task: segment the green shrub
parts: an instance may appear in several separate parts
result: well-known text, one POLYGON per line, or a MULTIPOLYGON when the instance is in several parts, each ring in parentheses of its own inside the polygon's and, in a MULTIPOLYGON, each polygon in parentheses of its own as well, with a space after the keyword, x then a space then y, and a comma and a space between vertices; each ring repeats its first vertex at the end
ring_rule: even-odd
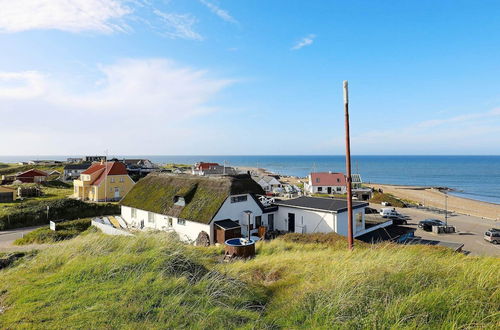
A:
POLYGON ((387 202, 391 204, 391 206, 398 207, 406 207, 406 203, 390 194, 385 193, 381 193, 376 191, 377 192, 374 192, 372 197, 370 200, 371 203, 375 203, 380 204, 383 202, 387 202))
POLYGON ((117 214, 121 211, 118 205, 109 203, 105 204, 87 203, 78 200, 68 199, 59 199, 55 200, 40 200, 30 201, 4 209, 0 217, 0 230, 4 229, 25 227, 39 225, 48 224, 50 220, 63 219, 70 220, 97 216, 117 214), (48 216, 47 215, 47 207, 49 207, 48 216))
POLYGON ((57 225, 57 229, 55 232, 48 227, 39 228, 25 235, 21 238, 16 240, 13 244, 19 245, 23 245, 36 243, 38 244, 53 243, 58 242, 64 240, 70 239, 77 236, 81 233, 88 229, 91 225, 91 219, 82 219, 64 222, 57 225))

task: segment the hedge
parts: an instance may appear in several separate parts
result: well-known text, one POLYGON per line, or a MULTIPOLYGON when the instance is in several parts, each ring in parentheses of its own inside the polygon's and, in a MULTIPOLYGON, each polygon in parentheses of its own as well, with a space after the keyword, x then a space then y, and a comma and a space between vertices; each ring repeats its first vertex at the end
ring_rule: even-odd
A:
POLYGON ((72 220, 74 219, 116 214, 120 213, 120 209, 119 205, 109 203, 105 204, 87 203, 82 201, 71 199, 57 199, 59 200, 41 201, 31 201, 10 207, 0 217, 0 230, 7 229, 48 224, 50 220, 61 219, 72 220), (47 206, 49 206, 48 219, 47 216, 47 206))

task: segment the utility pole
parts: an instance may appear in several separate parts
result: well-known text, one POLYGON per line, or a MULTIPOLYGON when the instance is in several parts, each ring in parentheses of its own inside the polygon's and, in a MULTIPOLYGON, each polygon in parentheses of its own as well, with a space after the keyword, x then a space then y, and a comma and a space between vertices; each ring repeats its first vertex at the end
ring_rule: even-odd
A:
POLYGON ((343 83, 344 107, 345 115, 346 147, 346 165, 347 197, 348 219, 348 249, 352 250, 354 245, 353 236, 353 222, 352 199, 352 195, 351 184, 352 180, 351 175, 351 168, 350 145, 349 117, 349 110, 348 103, 349 105, 348 96, 348 81, 344 80, 343 83))
POLYGON ((445 222, 446 226, 448 226, 447 221, 448 217, 447 210, 447 202, 448 196, 447 191, 444 192, 445 196, 445 222))

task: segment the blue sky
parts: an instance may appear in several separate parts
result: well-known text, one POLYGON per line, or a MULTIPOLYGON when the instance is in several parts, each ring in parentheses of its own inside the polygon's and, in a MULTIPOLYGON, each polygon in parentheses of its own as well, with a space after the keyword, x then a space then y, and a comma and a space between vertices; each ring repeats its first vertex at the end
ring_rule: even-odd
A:
POLYGON ((344 153, 343 134, 342 80, 349 80, 350 94, 352 153, 357 154, 500 154, 500 1, 309 1, 177 0, 0 0, 0 114, 2 122, 0 155, 52 155, 99 153, 106 149, 115 154, 338 154, 344 153))

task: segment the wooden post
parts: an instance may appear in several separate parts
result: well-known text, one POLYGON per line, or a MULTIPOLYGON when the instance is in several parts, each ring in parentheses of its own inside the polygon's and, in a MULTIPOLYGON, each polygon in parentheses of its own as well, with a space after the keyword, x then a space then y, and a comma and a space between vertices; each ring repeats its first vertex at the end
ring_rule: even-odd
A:
POLYGON ((349 250, 352 250, 354 245, 353 236, 353 222, 352 199, 352 189, 351 184, 352 180, 351 175, 351 168, 350 145, 349 118, 348 99, 348 81, 343 81, 344 102, 345 118, 346 142, 346 170, 347 192, 347 197, 348 219, 348 246, 349 250))

